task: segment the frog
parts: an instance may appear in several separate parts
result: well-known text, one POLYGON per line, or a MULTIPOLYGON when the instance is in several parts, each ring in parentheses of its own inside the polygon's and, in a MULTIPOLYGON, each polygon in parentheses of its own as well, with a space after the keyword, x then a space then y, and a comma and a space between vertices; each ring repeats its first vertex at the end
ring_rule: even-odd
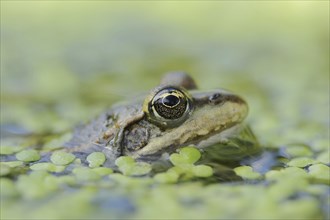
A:
MULTIPOLYGON (((71 140, 66 145, 67 151, 83 154, 87 154, 97 151, 104 153, 109 164, 113 164, 116 159, 121 156, 130 156, 136 160, 151 161, 167 158, 172 153, 186 146, 193 146, 206 153, 208 149, 216 149, 211 152, 223 152, 222 159, 229 159, 236 149, 240 158, 254 152, 259 149, 255 136, 248 127, 243 124, 248 114, 248 103, 238 95, 225 89, 200 90, 192 77, 184 71, 172 71, 164 75, 159 85, 154 88, 146 95, 127 102, 122 102, 114 105, 89 123, 76 129, 71 140), (240 148, 247 148, 243 152, 240 148)), ((210 157, 214 157, 214 153, 210 153, 210 157)))

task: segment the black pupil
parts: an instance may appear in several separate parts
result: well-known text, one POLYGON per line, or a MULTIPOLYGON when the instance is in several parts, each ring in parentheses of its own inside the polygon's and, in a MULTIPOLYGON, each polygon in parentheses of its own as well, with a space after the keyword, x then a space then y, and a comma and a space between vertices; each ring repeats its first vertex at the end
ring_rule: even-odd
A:
POLYGON ((153 106, 154 110, 158 113, 159 116, 165 119, 171 120, 173 119, 177 119, 181 118, 184 114, 187 108, 188 103, 186 99, 184 97, 180 97, 180 92, 179 94, 175 94, 176 91, 170 91, 166 90, 165 93, 158 94, 153 102, 153 106))
POLYGON ((164 105, 171 107, 172 107, 178 104, 180 100, 179 99, 177 96, 171 95, 167 95, 169 96, 164 97, 162 101, 163 101, 164 105))

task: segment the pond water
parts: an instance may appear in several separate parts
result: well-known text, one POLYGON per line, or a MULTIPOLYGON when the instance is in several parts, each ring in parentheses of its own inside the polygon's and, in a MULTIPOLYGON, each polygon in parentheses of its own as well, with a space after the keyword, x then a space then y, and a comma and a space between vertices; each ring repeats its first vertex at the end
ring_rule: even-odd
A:
POLYGON ((209 2, 92 2, 10 2, 1 2, 1 100, 0 197, 1 219, 102 219, 106 218, 183 219, 241 218, 246 219, 330 219, 329 102, 329 2, 324 1, 312 2, 209 2), (245 123, 250 125, 264 152, 236 163, 205 163, 206 153, 190 147, 171 155, 165 168, 123 157, 116 161, 116 168, 106 168, 104 155, 96 153, 89 155, 69 154, 56 151, 69 140, 75 127, 88 122, 118 101, 132 99, 147 92, 159 83, 162 74, 174 70, 184 70, 192 75, 201 89, 226 88, 244 97, 249 105, 249 115, 245 123))

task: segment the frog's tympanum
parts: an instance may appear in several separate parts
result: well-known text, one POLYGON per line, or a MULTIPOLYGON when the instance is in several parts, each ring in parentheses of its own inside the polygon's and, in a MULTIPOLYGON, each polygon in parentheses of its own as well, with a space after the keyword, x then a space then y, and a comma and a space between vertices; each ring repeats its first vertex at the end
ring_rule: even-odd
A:
POLYGON ((239 96, 222 89, 204 91, 198 90, 194 81, 190 76, 182 72, 173 72, 165 75, 159 86, 153 89, 147 96, 128 103, 116 105, 111 109, 87 125, 77 129, 72 140, 67 145, 69 151, 87 153, 95 151, 102 151, 107 157, 108 161, 113 161, 120 156, 127 155, 139 160, 153 160, 167 155, 184 146, 193 145, 205 151, 212 148, 212 154, 222 155, 222 159, 229 160, 244 156, 253 152, 258 148, 253 135, 246 126, 242 126, 242 122, 246 118, 248 111, 247 103, 239 96))

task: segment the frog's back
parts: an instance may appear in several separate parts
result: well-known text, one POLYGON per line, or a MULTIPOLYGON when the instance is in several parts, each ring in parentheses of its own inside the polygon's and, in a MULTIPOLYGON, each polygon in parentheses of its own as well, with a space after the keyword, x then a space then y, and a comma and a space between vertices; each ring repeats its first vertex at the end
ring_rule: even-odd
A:
POLYGON ((64 145, 67 147, 69 151, 76 152, 74 151, 80 152, 91 151, 89 150, 93 149, 98 146, 97 143, 101 133, 102 135, 106 130, 108 126, 113 126, 113 121, 112 124, 107 124, 107 119, 111 114, 112 116, 112 111, 108 111, 110 112, 104 113, 102 114, 95 119, 94 119, 87 124, 83 125, 80 125, 74 130, 72 139, 64 145))
MULTIPOLYGON (((100 151, 104 152, 105 149, 118 150, 114 144, 114 140, 120 135, 122 131, 126 126, 137 118, 140 119, 142 110, 142 104, 138 104, 138 102, 133 103, 124 103, 117 105, 113 106, 111 109, 100 115, 98 117, 87 124, 78 126, 75 130, 72 138, 65 146, 69 152, 90 153, 94 151, 100 151)), ((115 152, 108 152, 108 154, 112 154, 115 152)))

